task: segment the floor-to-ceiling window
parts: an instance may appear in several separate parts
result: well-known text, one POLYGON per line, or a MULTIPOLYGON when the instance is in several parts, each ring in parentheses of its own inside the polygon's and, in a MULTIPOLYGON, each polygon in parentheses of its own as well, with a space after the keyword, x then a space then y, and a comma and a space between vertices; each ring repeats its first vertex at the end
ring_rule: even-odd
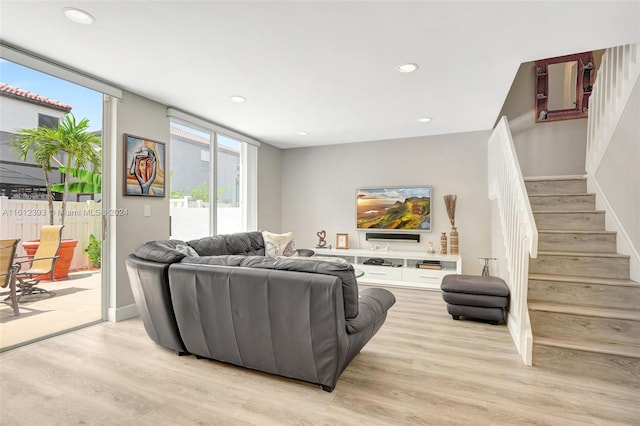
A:
POLYGON ((171 237, 175 239, 188 240, 210 235, 256 230, 256 170, 258 142, 208 122, 190 117, 183 113, 170 110, 171 122, 170 148, 171 237))
POLYGON ((211 163, 211 134, 189 126, 171 122, 170 129, 170 197, 171 237, 185 241, 202 237, 209 234, 211 205, 210 199, 211 177, 212 170, 211 163))
MULTIPOLYGON (((27 241, 39 239, 42 226, 50 223, 47 186, 51 188, 54 201, 53 224, 61 224, 64 216, 64 226, 62 230, 63 244, 76 242, 72 249, 68 275, 56 272, 56 280, 43 279, 38 285, 49 293, 27 295, 19 288, 19 313, 17 317, 3 293, 0 306, 0 349, 5 349, 102 320, 104 316, 101 268, 102 256, 102 203, 101 176, 103 108, 103 93, 4 59, 0 59, 1 84, 0 89, 0 239, 20 239, 17 256, 27 255, 27 241), (54 128, 73 114, 78 125, 83 118, 87 120, 85 132, 93 142, 89 147, 96 155, 96 161, 85 164, 84 170, 93 173, 92 184, 70 185, 66 209, 62 209, 62 194, 60 186, 65 180, 64 170, 59 168, 70 164, 77 171, 75 160, 68 164, 66 152, 57 152, 48 164, 47 175, 31 151, 24 158, 15 147, 16 135, 22 129, 54 128)), ((83 177, 77 174, 69 182, 82 182, 83 177)), ((31 265, 27 263, 22 265, 23 271, 31 265)))

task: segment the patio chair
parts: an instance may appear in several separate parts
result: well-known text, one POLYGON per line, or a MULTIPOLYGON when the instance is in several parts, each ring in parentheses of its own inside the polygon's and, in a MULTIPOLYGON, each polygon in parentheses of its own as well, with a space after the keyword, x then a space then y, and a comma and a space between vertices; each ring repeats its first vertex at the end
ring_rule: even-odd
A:
POLYGON ((19 266, 14 263, 14 259, 18 243, 21 239, 5 239, 0 241, 0 287, 5 288, 9 287, 9 295, 4 301, 10 300, 15 316, 19 316, 18 302, 16 292, 16 274, 19 266))
MULTIPOLYGON (((58 258, 57 253, 61 243, 61 237, 63 225, 46 225, 41 228, 40 235, 40 244, 33 258, 16 262, 21 268, 23 264, 30 264, 30 267, 26 270, 18 272, 16 276, 18 282, 17 286, 20 288, 21 292, 18 298, 19 302, 23 296, 35 294, 47 294, 54 296, 54 292, 46 290, 36 286, 42 280, 42 276, 50 274, 52 282, 55 280, 54 272, 55 264, 58 258)), ((27 256, 22 256, 21 259, 27 256)))

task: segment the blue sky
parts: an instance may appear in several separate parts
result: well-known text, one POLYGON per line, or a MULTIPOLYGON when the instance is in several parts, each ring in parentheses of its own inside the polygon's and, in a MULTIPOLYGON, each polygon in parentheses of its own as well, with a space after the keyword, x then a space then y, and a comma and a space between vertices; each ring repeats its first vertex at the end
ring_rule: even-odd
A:
POLYGON ((79 119, 87 117, 90 121, 90 130, 102 130, 102 94, 75 84, 22 66, 0 58, 0 81, 7 84, 72 106, 72 113, 79 119))

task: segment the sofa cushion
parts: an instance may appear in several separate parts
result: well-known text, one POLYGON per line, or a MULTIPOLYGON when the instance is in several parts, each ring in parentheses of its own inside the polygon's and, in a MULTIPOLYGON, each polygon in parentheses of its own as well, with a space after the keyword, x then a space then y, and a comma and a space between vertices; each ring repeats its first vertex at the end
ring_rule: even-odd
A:
POLYGON ((217 235, 215 236, 209 236, 198 239, 188 241, 187 244, 194 249, 201 256, 208 256, 225 255, 229 254, 227 251, 226 242, 223 235, 217 235))
POLYGON ((182 263, 218 265, 225 266, 238 266, 242 267, 293 271, 331 275, 340 278, 342 283, 345 317, 347 319, 355 318, 358 314, 358 288, 353 266, 349 264, 316 260, 312 258, 284 258, 274 259, 264 256, 246 256, 230 255, 226 256, 189 257, 182 260, 182 263))
POLYGON ((474 294, 505 297, 509 297, 509 289, 506 283, 501 278, 493 276, 479 276, 456 274, 445 275, 442 281, 441 288, 443 292, 455 293, 474 294))
POLYGON ((243 233, 224 235, 227 246, 228 255, 265 256, 265 246, 262 234, 261 232, 247 232, 243 233))
POLYGON ((195 249, 194 250, 191 246, 179 244, 176 247, 177 250, 184 254, 188 257, 190 256, 195 257, 199 257, 199 256, 195 249))
POLYGON ((210 236, 188 241, 187 244, 196 250, 200 256, 238 255, 257 256, 264 256, 264 242, 261 232, 244 232, 234 234, 210 236))
POLYGON ((292 232, 288 232, 283 234, 278 234, 267 231, 262 231, 265 249, 265 255, 272 258, 275 258, 279 256, 290 256, 294 255, 296 250, 292 232))
POLYGON ((354 334, 363 331, 375 323, 385 318, 388 310, 395 302, 395 298, 393 294, 387 290, 378 288, 369 288, 362 291, 359 300, 359 313, 355 318, 347 319, 346 324, 348 334, 354 334))
POLYGON ((178 245, 185 245, 186 243, 180 240, 158 240, 144 243, 136 247, 133 254, 138 258, 149 261, 168 264, 180 261, 187 255, 176 249, 178 245))

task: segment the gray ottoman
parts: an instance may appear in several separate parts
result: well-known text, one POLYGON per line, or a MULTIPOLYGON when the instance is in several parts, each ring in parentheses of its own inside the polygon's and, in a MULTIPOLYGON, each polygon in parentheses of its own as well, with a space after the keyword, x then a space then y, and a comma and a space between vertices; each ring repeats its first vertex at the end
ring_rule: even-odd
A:
POLYGON ((447 311, 455 321, 463 317, 486 320, 494 324, 505 320, 505 311, 509 303, 509 288, 501 278, 490 276, 477 276, 452 274, 444 277, 441 286, 443 299, 447 302, 447 311))

